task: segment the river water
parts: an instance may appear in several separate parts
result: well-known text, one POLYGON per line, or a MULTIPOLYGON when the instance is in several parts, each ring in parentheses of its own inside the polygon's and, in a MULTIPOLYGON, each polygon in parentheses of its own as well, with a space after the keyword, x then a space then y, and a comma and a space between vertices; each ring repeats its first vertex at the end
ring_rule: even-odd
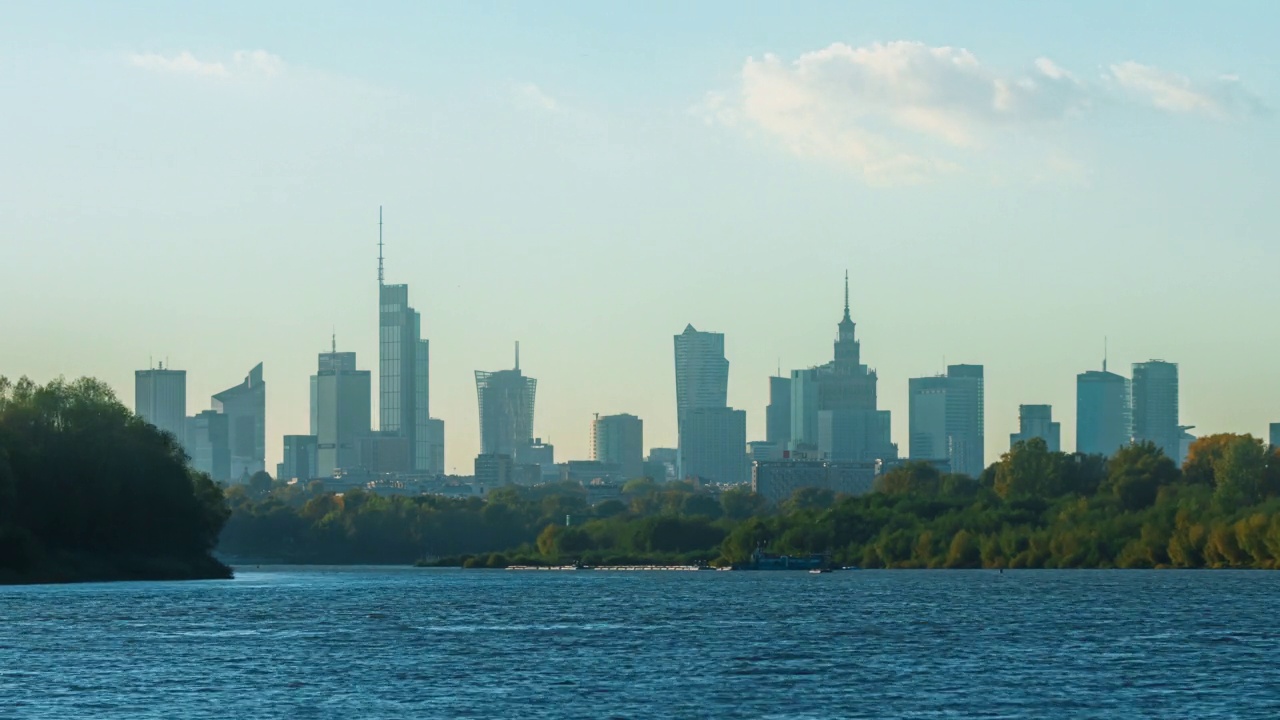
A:
POLYGON ((0 718, 947 718, 1280 718, 1280 573, 1141 571, 851 571, 828 574, 729 572, 541 572, 339 568, 241 568, 235 581, 0 587, 0 718))

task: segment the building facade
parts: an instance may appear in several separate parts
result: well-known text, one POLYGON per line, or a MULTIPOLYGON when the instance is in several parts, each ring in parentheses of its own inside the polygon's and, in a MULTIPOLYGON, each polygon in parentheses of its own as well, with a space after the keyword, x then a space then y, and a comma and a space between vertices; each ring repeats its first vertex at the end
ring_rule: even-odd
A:
POLYGON ((709 408, 714 409, 727 407, 727 388, 729 363, 725 356, 724 334, 698 331, 690 323, 682 334, 674 336, 678 424, 688 410, 709 408))
POLYGON ((1269 442, 1271 447, 1276 448, 1280 448, 1280 422, 1276 423, 1270 423, 1269 428, 1269 442))
POLYGON ((430 463, 431 452, 429 432, 429 342, 421 337, 421 316, 409 303, 409 290, 407 284, 387 285, 380 282, 379 365, 379 430, 384 433, 393 433, 406 438, 405 449, 409 454, 401 464, 412 470, 428 470, 430 463))
POLYGON ((1019 423, 1020 431, 1010 435, 1010 448, 1018 443, 1037 438, 1044 440, 1050 452, 1060 452, 1060 423, 1052 421, 1052 407, 1048 405, 1029 405, 1025 404, 1019 406, 1019 423))
POLYGON ((475 482, 486 490, 497 488, 514 482, 514 464, 513 457, 508 454, 494 454, 482 453, 475 458, 474 465, 475 482))
POLYGON ((318 468, 320 451, 318 438, 314 435, 284 435, 283 440, 283 449, 282 462, 278 464, 276 481, 298 480, 302 482, 321 477, 327 477, 332 474, 320 472, 318 468))
POLYGON ((686 411, 680 434, 681 478, 696 478, 704 482, 720 484, 738 484, 748 482, 750 478, 746 452, 746 424, 745 411, 727 408, 699 408, 686 411))
POLYGON ((1100 371, 1087 371, 1077 375, 1077 405, 1076 452, 1086 454, 1097 454, 1109 457, 1122 447, 1129 444, 1133 435, 1130 381, 1126 377, 1106 371, 1104 362, 1104 369, 1100 371))
POLYGON ((876 462, 835 462, 827 460, 788 460, 760 461, 753 464, 751 485, 753 491, 773 503, 785 501, 797 491, 803 489, 815 489, 828 490, 837 494, 862 495, 872 491, 876 474, 876 462))
POLYGON ((1179 462, 1183 431, 1179 423, 1179 381, 1177 364, 1157 359, 1143 363, 1134 363, 1133 368, 1132 390, 1133 434, 1134 442, 1152 442, 1171 458, 1179 462))
POLYGON ((593 421, 591 450, 593 459, 608 464, 617 464, 624 479, 633 479, 643 476, 644 447, 643 440, 643 420, 627 413, 602 417, 597 415, 593 421))
POLYGON ((212 396, 213 409, 225 415, 227 419, 230 454, 230 481, 239 481, 265 469, 265 383, 263 379, 263 366, 260 362, 251 370, 242 383, 212 396))
POLYGON ((166 369, 162 362, 158 368, 135 371, 135 413, 148 423, 174 436, 180 444, 184 442, 186 419, 186 371, 166 369))
POLYGON ((231 480, 231 450, 229 432, 228 417, 213 410, 207 410, 186 419, 184 435, 185 450, 191 458, 191 464, 195 469, 208 475, 215 481, 224 482, 231 480))
POLYGON ((954 472, 977 477, 985 470, 985 386, 983 365, 948 365, 946 375, 909 379, 909 457, 913 460, 946 460, 954 472))
POLYGON ((445 424, 442 419, 434 418, 429 418, 427 422, 427 434, 429 449, 429 461, 426 471, 432 474, 441 475, 445 473, 445 424))
POLYGON ((311 376, 311 435, 318 439, 318 464, 310 466, 316 477, 333 475, 335 470, 360 467, 360 440, 371 433, 371 372, 357 369, 355 352, 334 352, 318 354, 318 374, 311 376))
POLYGON ((774 376, 769 378, 769 403, 766 409, 766 441, 775 444, 784 448, 788 447, 791 440, 791 426, 792 416, 791 403, 792 383, 791 378, 774 376))

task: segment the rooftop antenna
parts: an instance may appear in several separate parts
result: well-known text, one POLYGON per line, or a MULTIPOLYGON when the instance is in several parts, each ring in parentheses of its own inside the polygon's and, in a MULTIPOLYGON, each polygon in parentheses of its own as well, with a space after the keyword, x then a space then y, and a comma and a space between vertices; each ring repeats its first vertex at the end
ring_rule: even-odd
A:
POLYGON ((1104 336, 1104 357, 1102 367, 1103 372, 1107 372, 1108 348, 1107 336, 1104 336))
POLYGON ((850 311, 849 300, 849 280, 847 268, 845 272, 844 293, 844 310, 846 317, 848 316, 850 311))
POLYGON ((379 251, 378 262, 378 278, 379 286, 384 285, 384 269, 383 246, 383 226, 382 207, 380 204, 379 209, 379 234, 378 247, 379 251))
POLYGON ((331 338, 331 352, 336 355, 336 329, 333 328, 331 338))
POLYGON ((520 349, 519 342, 518 339, 515 343, 515 370, 519 371, 520 367, 520 349))

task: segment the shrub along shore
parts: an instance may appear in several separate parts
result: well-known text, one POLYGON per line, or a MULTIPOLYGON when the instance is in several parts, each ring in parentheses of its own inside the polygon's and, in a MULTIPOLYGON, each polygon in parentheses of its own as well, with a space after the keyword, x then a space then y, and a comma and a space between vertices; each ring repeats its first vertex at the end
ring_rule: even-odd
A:
POLYGON ((105 384, 88 378, 69 383, 59 379, 41 387, 24 378, 15 384, 0 376, 0 583, 230 578, 232 570, 210 555, 229 512, 221 489, 205 475, 194 471, 175 438, 157 430, 124 407, 105 384))
POLYGON ((318 487, 233 488, 228 495, 233 512, 221 539, 222 552, 302 563, 386 563, 499 568, 511 565, 727 565, 746 562, 756 547, 787 554, 829 553, 834 564, 872 568, 1272 568, 1280 566, 1280 453, 1250 436, 1223 434, 1198 439, 1181 469, 1152 444, 1124 447, 1111 457, 1050 452, 1040 439, 1018 444, 977 478, 941 473, 926 463, 907 463, 879 478, 875 492, 859 497, 836 497, 826 490, 802 490, 775 507, 743 487, 714 494, 691 484, 633 480, 624 486, 622 499, 588 505, 584 489, 574 484, 500 488, 484 498, 387 497, 356 491, 338 495, 318 487))

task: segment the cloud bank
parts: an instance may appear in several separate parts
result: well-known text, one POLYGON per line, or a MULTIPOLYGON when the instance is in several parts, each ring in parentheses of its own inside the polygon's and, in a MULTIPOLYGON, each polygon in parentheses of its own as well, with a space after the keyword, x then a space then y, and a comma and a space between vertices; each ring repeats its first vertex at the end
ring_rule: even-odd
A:
POLYGON ((1185 78, 1131 62, 1111 66, 1103 84, 1091 84, 1047 58, 1040 57, 1019 73, 1004 72, 985 64, 965 48, 929 46, 919 42, 899 41, 858 47, 837 43, 787 62, 772 54, 745 60, 736 91, 710 93, 696 110, 708 124, 731 126, 775 140, 798 156, 839 163, 854 169, 873 185, 915 182, 958 167, 957 161, 999 142, 1001 130, 1032 128, 1075 119, 1101 100, 1111 100, 1106 85, 1120 88, 1124 97, 1169 112, 1198 113, 1220 118, 1262 107, 1234 78, 1224 77, 1210 83, 1195 84, 1185 78))
POLYGON ((1109 66, 1109 76, 1129 97, 1168 112, 1202 114, 1221 119, 1242 115, 1260 114, 1266 111, 1262 101, 1247 90, 1235 76, 1225 75, 1206 81, 1194 82, 1189 78, 1153 67, 1130 61, 1109 66))
POLYGON ((151 72, 181 76, 228 79, 239 77, 271 77, 281 74, 285 67, 281 58, 263 50, 243 50, 234 52, 228 60, 200 60, 187 50, 175 55, 166 55, 155 53, 136 53, 129 56, 128 61, 132 67, 151 72))

